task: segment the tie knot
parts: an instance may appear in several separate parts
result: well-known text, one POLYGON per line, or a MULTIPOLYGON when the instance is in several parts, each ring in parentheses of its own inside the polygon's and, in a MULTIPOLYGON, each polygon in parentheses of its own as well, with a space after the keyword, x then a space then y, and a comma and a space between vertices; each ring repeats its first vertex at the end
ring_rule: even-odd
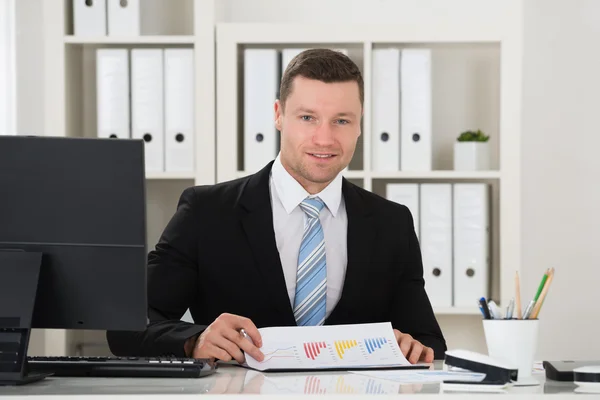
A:
POLYGON ((308 215, 309 218, 318 218, 320 212, 323 208, 325 204, 320 198, 317 197, 313 198, 308 198, 304 199, 300 206, 304 212, 308 215))

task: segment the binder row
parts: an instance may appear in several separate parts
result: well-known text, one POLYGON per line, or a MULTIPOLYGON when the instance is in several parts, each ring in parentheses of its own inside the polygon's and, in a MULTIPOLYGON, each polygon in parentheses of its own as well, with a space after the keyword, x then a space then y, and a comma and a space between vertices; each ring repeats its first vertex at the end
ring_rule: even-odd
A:
POLYGON ((372 125, 372 171, 430 171, 432 167, 432 88, 431 70, 432 66, 431 49, 414 49, 378 48, 372 51, 372 108, 373 112, 372 125))
POLYGON ((110 36, 136 36, 140 34, 140 0, 73 0, 74 34, 77 36, 104 36, 108 34, 110 36))
MULTIPOLYGON (((279 87, 282 75, 289 63, 294 57, 306 49, 291 48, 282 50, 270 49, 244 49, 244 115, 243 138, 244 170, 249 173, 256 172, 277 156, 279 141, 278 133, 275 127, 273 105, 279 94, 279 87)), ((335 49, 343 53, 347 55, 347 49, 335 49)))
POLYGON ((390 200, 407 206, 413 216, 415 228, 420 244, 424 268, 425 288, 433 307, 472 307, 474 299, 488 296, 490 242, 489 238, 490 216, 489 185, 484 183, 429 183, 425 184, 407 183, 387 184, 386 197, 390 200))
POLYGON ((97 49, 97 135, 102 138, 128 138, 143 139, 145 143, 145 164, 147 172, 192 172, 194 168, 194 57, 192 49, 97 49))

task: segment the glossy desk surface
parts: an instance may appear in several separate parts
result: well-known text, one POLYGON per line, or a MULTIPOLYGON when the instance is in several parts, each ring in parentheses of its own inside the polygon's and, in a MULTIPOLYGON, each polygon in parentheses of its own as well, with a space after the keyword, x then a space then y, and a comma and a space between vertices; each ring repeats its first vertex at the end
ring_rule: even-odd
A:
MULTIPOLYGON (((287 400, 306 395, 316 398, 334 395, 344 398, 358 399, 365 398, 391 398, 399 395, 421 399, 442 395, 467 396, 474 398, 485 399, 497 393, 486 392, 445 392, 439 384, 401 384, 391 381, 368 377, 347 372, 271 373, 262 373, 231 365, 220 365, 216 373, 199 379, 112 378, 47 378, 39 382, 23 386, 0 386, 0 399, 23 399, 27 396, 41 396, 45 398, 64 398, 71 399, 80 397, 120 399, 171 399, 175 394, 179 398, 195 398, 199 395, 205 395, 207 399, 226 393, 230 399, 247 398, 249 394, 258 394, 272 398, 280 398, 284 395, 287 400)), ((499 394, 506 396, 524 395, 528 398, 536 398, 552 394, 559 395, 553 398, 570 398, 581 397, 573 383, 546 381, 543 373, 534 375, 540 382, 539 386, 523 387, 512 387, 499 394)), ((442 364, 436 362, 435 369, 442 369, 442 364)))

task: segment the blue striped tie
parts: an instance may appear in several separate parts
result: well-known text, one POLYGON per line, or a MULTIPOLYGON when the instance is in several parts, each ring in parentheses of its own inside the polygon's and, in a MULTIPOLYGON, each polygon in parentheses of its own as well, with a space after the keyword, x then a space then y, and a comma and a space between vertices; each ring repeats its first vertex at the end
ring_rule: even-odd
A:
POLYGON ((305 199, 300 205, 306 216, 304 232, 299 252, 294 305, 294 315, 298 326, 309 326, 322 325, 325 319, 326 309, 326 280, 327 276, 325 247, 323 230, 319 218, 319 214, 325 204, 318 197, 305 199))

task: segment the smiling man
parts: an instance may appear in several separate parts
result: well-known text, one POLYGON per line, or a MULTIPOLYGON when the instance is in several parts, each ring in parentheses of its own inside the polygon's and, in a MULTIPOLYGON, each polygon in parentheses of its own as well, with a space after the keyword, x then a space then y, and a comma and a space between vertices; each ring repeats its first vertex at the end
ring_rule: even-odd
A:
POLYGON ((352 160, 360 133, 364 96, 363 80, 359 69, 347 56, 333 50, 313 49, 302 52, 291 61, 282 78, 279 98, 274 105, 275 126, 281 131, 281 151, 277 158, 255 174, 245 178, 210 186, 188 188, 182 195, 176 212, 149 258, 148 282, 149 324, 145 332, 133 333, 108 332, 109 345, 115 355, 157 356, 169 355, 244 361, 244 352, 262 361, 261 339, 257 328, 269 326, 305 326, 381 322, 391 322, 402 351, 411 363, 445 357, 446 344, 425 292, 421 256, 411 214, 405 206, 394 203, 350 183, 340 174, 352 160), (179 321, 189 307, 195 324, 179 321), (242 329, 253 339, 248 341, 240 333, 242 329))

